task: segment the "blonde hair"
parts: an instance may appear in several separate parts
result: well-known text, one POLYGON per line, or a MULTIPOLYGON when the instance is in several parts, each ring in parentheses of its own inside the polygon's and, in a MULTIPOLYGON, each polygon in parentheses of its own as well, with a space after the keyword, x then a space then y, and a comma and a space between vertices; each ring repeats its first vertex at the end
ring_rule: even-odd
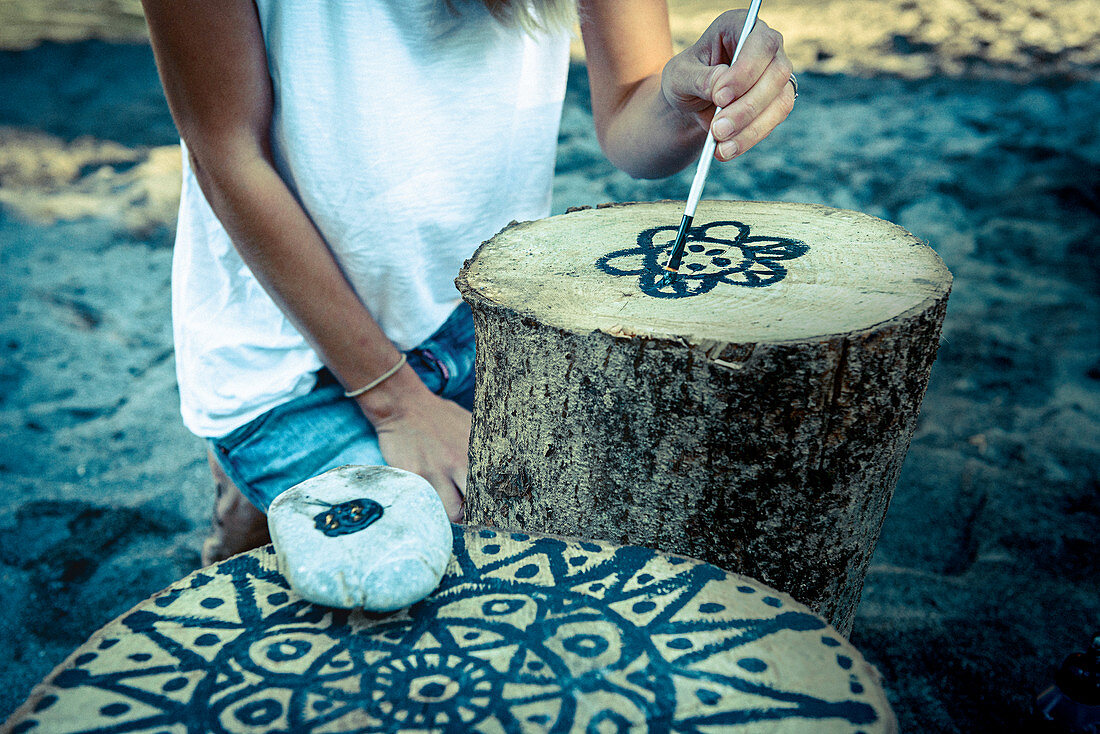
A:
POLYGON ((489 13, 499 22, 507 27, 520 28, 529 33, 559 30, 572 27, 576 20, 575 0, 480 0, 489 13))

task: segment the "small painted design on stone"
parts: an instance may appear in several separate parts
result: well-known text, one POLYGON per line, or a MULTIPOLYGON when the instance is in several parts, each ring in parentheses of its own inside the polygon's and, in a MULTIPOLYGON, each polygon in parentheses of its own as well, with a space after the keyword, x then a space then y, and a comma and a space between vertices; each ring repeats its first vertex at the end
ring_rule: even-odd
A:
POLYGON ((333 537, 350 534, 363 530, 383 516, 383 508, 379 503, 367 498, 360 498, 333 505, 314 516, 316 528, 326 536, 333 537))
POLYGON ((686 239, 687 243, 678 276, 672 282, 662 285, 663 269, 677 232, 677 226, 666 226, 649 229, 639 234, 636 247, 617 250, 600 258, 595 265, 603 272, 619 276, 638 276, 641 290, 648 295, 660 298, 682 298, 704 294, 712 290, 718 283, 755 288, 774 285, 786 277, 787 269, 781 262, 801 257, 810 249, 804 242, 788 238, 751 234, 749 225, 735 221, 717 221, 690 228, 686 239))

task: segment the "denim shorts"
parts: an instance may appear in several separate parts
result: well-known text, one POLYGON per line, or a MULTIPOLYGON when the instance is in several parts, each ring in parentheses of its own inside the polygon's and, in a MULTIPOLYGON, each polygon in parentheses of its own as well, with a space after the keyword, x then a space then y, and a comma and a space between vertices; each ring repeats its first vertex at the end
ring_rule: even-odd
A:
MULTIPOLYGON (((231 480, 256 507, 265 511, 278 494, 301 482, 342 465, 385 465, 375 431, 354 400, 344 397, 344 389, 327 369, 322 369, 311 392, 282 404, 220 438, 207 439, 211 449, 231 480)), ((462 302, 434 335, 407 353, 409 365, 433 392, 472 410, 474 382, 474 329, 470 308, 462 302)))

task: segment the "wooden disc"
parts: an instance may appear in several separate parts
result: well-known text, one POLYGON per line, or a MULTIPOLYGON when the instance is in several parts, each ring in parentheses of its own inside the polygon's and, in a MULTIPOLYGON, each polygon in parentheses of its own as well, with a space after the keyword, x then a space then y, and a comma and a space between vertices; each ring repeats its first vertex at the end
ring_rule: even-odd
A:
POLYGON ((681 202, 662 202, 602 207, 514 225, 485 243, 459 277, 459 288, 571 332, 601 331, 614 335, 680 339, 692 344, 711 342, 740 343, 777 342, 826 337, 865 329, 943 297, 950 286, 950 275, 936 253, 898 225, 856 212, 808 204, 765 202, 705 201, 699 204, 677 282, 663 287, 658 284, 684 208, 681 202))
POLYGON ((455 526, 455 557, 440 587, 424 601, 394 614, 371 614, 316 606, 296 596, 278 572, 270 545, 198 571, 107 625, 52 673, 2 728, 6 732, 158 732, 521 731, 730 730, 749 732, 894 732, 894 720, 874 671, 834 629, 785 594, 703 563, 641 548, 455 526))

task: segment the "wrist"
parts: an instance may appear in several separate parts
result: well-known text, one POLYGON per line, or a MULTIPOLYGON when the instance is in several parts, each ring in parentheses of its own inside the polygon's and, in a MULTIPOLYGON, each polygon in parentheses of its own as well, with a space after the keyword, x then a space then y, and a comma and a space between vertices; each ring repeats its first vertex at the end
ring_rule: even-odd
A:
POLYGON ((344 395, 348 398, 356 398, 364 394, 373 389, 388 379, 401 369, 407 363, 407 357, 405 353, 401 353, 398 361, 388 370, 364 386, 350 391, 345 391, 344 395))
POLYGON ((372 425, 378 426, 403 414, 411 402, 428 390, 414 370, 407 364, 402 364, 398 370, 384 381, 366 392, 353 398, 372 425))

